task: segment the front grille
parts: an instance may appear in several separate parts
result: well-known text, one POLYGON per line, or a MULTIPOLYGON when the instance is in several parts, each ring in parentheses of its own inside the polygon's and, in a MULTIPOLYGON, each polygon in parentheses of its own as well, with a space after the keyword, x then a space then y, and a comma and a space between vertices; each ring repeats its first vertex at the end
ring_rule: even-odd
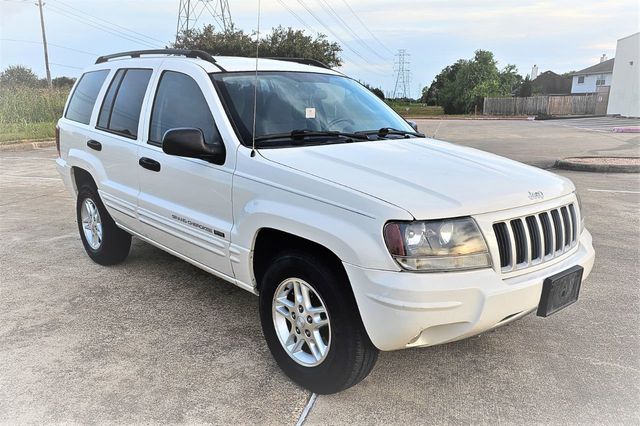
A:
POLYGON ((509 272, 522 269, 545 262, 561 255, 569 250, 577 243, 578 237, 577 233, 578 223, 577 211, 573 204, 572 204, 531 215, 511 219, 494 223, 493 228, 496 237, 502 272, 509 272))

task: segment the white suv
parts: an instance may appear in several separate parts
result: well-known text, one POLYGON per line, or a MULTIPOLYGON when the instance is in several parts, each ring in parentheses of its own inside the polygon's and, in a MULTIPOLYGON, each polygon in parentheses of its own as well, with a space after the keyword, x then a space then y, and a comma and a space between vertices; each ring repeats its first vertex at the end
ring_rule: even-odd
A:
POLYGON ((581 283, 591 271, 594 259, 591 236, 586 229, 574 185, 565 178, 491 154, 427 138, 356 81, 311 60, 259 59, 232 57, 213 57, 197 50, 133 51, 99 58, 76 83, 58 125, 59 173, 77 201, 77 220, 84 247, 94 261, 105 266, 123 261, 128 255, 132 234, 258 296, 264 337, 278 365, 296 382, 317 393, 334 393, 360 382, 374 366, 379 349, 386 351, 453 342, 505 324, 536 310, 544 317, 576 301, 581 283))

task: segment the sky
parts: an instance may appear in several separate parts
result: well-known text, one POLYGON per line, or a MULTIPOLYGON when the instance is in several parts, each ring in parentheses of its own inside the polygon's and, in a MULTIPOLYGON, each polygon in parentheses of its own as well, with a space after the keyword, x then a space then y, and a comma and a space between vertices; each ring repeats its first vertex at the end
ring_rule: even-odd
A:
MULTIPOLYGON (((442 68, 462 58, 471 58, 476 49, 491 50, 501 67, 514 63, 522 75, 529 74, 534 63, 541 71, 551 70, 558 73, 581 69, 597 63, 602 54, 615 57, 616 40, 640 31, 639 1, 635 0, 605 1, 584 0, 532 1, 492 0, 479 1, 411 0, 261 0, 261 30, 265 32, 278 25, 289 26, 311 33, 323 33, 343 46, 344 63, 340 71, 390 93, 395 87, 394 62, 398 48, 407 50, 411 75, 411 96, 418 98, 421 88, 429 84, 442 68)), ((175 39, 179 0, 45 0, 44 13, 52 76, 77 76, 100 55, 121 51, 164 47, 175 39)), ((30 67, 42 78, 45 74, 38 9, 33 0, 0 0, 0 70, 17 63, 30 67)), ((251 34, 257 27, 258 0, 228 0, 235 26, 251 34)), ((215 23, 211 15, 203 13, 196 25, 215 23)))

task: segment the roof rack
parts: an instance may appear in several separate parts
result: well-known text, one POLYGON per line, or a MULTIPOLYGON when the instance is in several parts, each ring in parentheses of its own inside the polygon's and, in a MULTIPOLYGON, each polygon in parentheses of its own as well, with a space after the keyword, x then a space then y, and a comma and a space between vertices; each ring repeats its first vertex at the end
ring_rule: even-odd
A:
POLYGON ((122 52, 98 57, 95 64, 103 63, 113 59, 124 57, 138 58, 142 55, 173 55, 184 56, 190 58, 198 58, 214 64, 223 72, 226 70, 218 64, 213 56, 206 52, 201 50, 185 49, 154 49, 150 50, 139 50, 122 52))
POLYGON ((280 57, 265 57, 262 59, 267 59, 283 61, 292 62, 313 66, 319 67, 327 69, 332 69, 328 65, 318 60, 307 58, 280 57))

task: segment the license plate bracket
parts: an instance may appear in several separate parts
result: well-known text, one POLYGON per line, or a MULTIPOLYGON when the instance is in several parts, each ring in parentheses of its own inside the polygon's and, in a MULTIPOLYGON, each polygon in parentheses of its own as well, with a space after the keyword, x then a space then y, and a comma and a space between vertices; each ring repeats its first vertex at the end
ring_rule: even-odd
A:
POLYGON ((584 269, 582 266, 577 265, 564 271, 545 279, 543 283, 543 287, 540 301, 538 306, 537 315, 543 317, 547 317, 576 302, 578 298, 584 269))

